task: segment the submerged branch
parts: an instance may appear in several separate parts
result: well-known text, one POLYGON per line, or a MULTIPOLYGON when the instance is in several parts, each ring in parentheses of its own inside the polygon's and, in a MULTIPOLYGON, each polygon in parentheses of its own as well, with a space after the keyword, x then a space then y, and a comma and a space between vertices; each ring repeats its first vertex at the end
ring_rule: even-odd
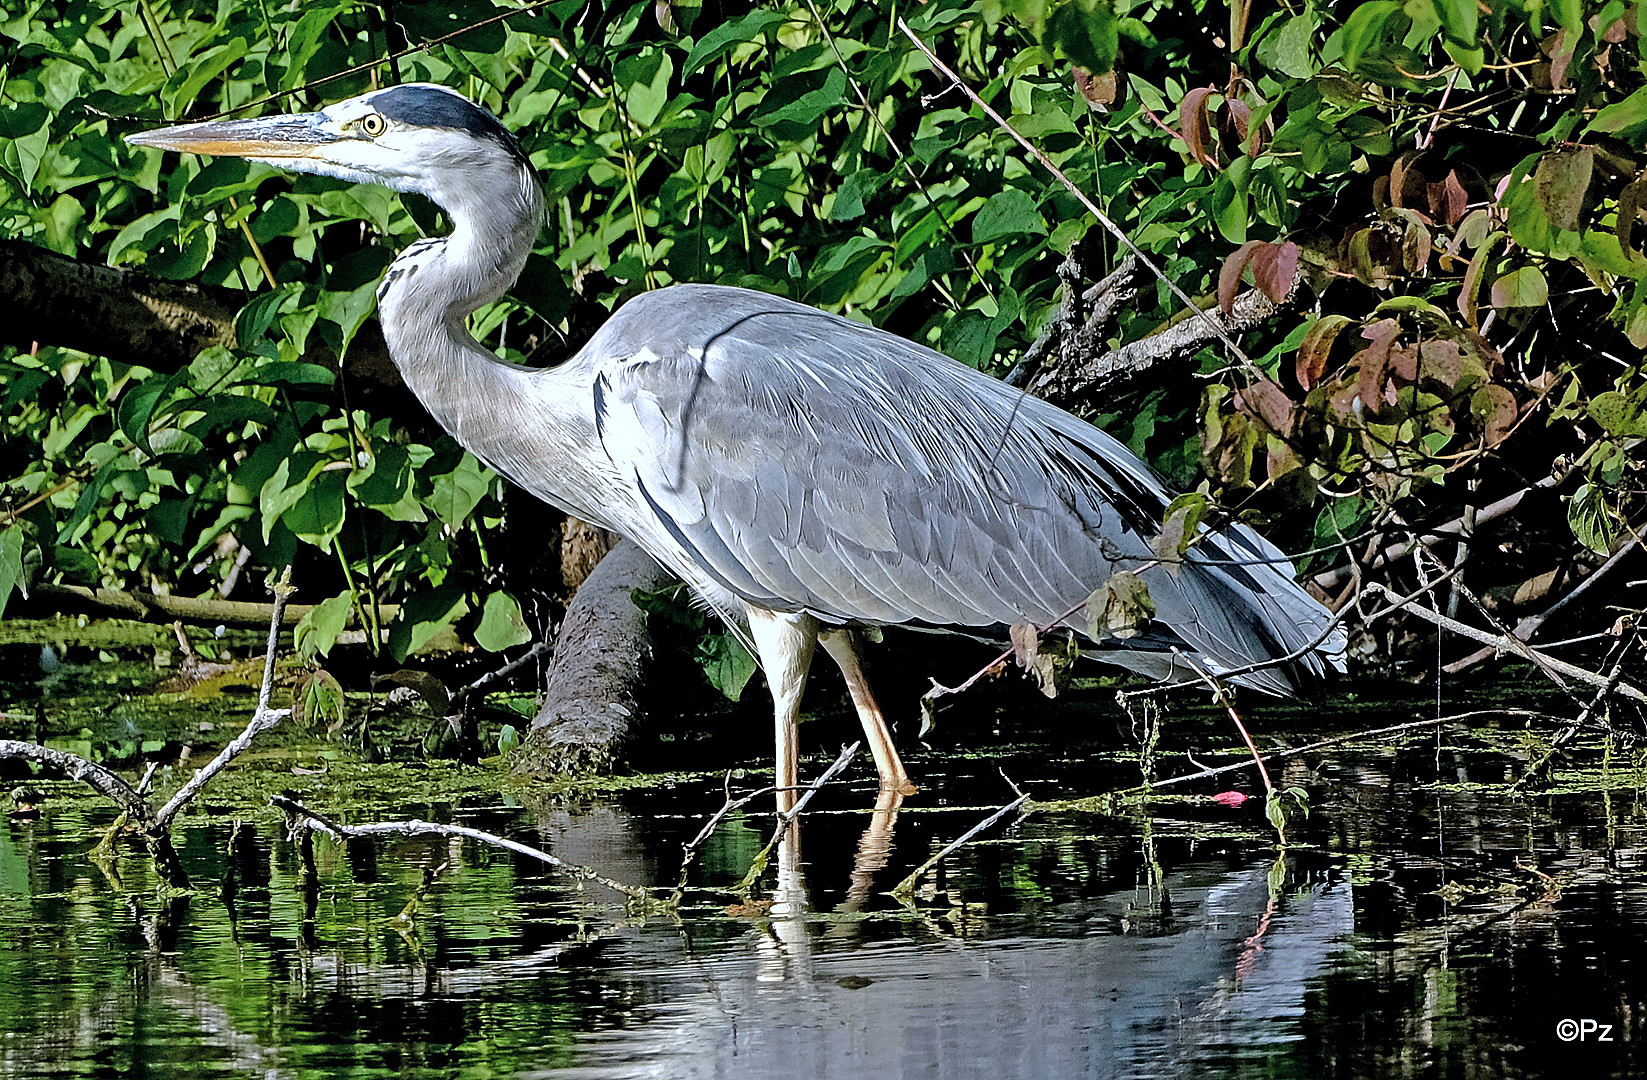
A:
POLYGON ((964 834, 927 860, 900 882, 892 891, 893 896, 908 896, 922 877, 946 858, 980 833, 1010 813, 1026 804, 1031 796, 1027 794, 1020 794, 1015 800, 997 810, 975 825, 964 834))
POLYGON ((416 820, 345 825, 318 813, 289 798, 275 796, 270 798, 271 805, 302 818, 309 827, 315 828, 336 840, 393 835, 435 835, 476 840, 544 863, 564 871, 577 878, 595 882, 634 900, 650 902, 653 896, 648 889, 612 879, 589 867, 574 863, 537 848, 474 828, 416 820))

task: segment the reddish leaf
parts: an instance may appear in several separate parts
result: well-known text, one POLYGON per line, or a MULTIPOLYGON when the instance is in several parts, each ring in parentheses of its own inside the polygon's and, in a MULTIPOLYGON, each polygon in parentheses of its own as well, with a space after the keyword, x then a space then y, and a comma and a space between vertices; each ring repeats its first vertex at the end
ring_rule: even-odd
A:
POLYGON ((1423 377, 1433 380, 1449 390, 1456 386, 1463 374, 1463 353, 1455 342, 1443 338, 1426 341, 1420 346, 1421 372, 1423 377))
POLYGON ((1252 268, 1255 285, 1269 298, 1277 303, 1281 303, 1292 290, 1298 272, 1299 250, 1297 244, 1291 241, 1285 241, 1279 244, 1265 244, 1253 253, 1252 268))
POLYGON ((1244 271, 1258 249, 1271 246, 1261 241, 1248 241, 1236 249, 1223 263, 1219 275, 1217 294, 1220 309, 1227 315, 1231 314, 1244 271))
POLYGON ((1239 390, 1236 400, 1239 408, 1258 419, 1272 431, 1283 436, 1289 434, 1293 428, 1295 411, 1293 403, 1284 390, 1276 382, 1266 379, 1239 390))
POLYGON ((1252 109, 1248 104, 1237 99, 1227 99, 1219 111, 1219 127, 1227 140, 1226 145, 1232 144, 1240 146, 1246 143, 1249 134, 1252 109))
POLYGON ((1423 174, 1412 166, 1421 155, 1420 151, 1408 151, 1397 158, 1390 170, 1388 196, 1390 205, 1396 207, 1410 207, 1423 204, 1429 186, 1423 174))
POLYGON ((1180 133, 1193 159, 1211 168, 1214 164, 1206 149, 1210 134, 1206 103, 1206 97, 1216 91, 1211 87, 1201 87, 1189 91, 1182 100, 1180 106, 1180 133))
POLYGON ((1564 89, 1567 81, 1567 73, 1576 49, 1577 41, 1570 45, 1566 43, 1567 33, 1564 27, 1546 39, 1542 46, 1543 50, 1550 58, 1549 80, 1551 88, 1555 90, 1564 89))
POLYGON ((1352 320, 1342 315, 1329 315, 1316 320, 1307 330, 1298 351, 1295 367, 1298 383, 1307 391, 1317 383, 1325 372, 1333 344, 1340 331, 1351 324, 1352 320))
POLYGON ((1393 349, 1389 355, 1388 368, 1391 375, 1405 385, 1417 380, 1419 367, 1417 350, 1409 346, 1393 349))
POLYGON ((1229 808, 1237 808, 1243 805, 1251 797, 1243 793, 1231 790, 1219 793, 1211 797, 1214 802, 1229 808))
POLYGON ((1384 319, 1363 328, 1361 335, 1371 343, 1354 355, 1352 362, 1360 366, 1356 392, 1364 408, 1375 412, 1382 406, 1384 399, 1384 386, 1387 380, 1390 353, 1399 331, 1399 324, 1393 319, 1384 319))
POLYGON ((1429 185, 1428 194, 1433 217, 1449 225, 1455 225, 1461 220, 1468 208, 1468 197, 1455 170, 1450 170, 1442 183, 1429 185))

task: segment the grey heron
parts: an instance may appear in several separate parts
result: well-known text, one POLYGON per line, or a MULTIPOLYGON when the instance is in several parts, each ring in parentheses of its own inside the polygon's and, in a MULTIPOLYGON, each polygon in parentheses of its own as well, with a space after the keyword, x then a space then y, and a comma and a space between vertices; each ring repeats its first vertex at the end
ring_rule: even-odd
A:
POLYGON ((621 306, 573 359, 546 371, 503 362, 471 337, 464 320, 515 283, 540 230, 544 202, 531 163, 512 134, 494 115, 447 87, 412 83, 369 92, 312 113, 181 125, 128 136, 134 145, 255 160, 287 170, 378 184, 428 197, 450 217, 450 234, 413 243, 393 261, 377 293, 383 332, 403 379, 445 431, 502 475, 542 499, 633 539, 727 619, 746 622, 773 696, 780 806, 797 783, 799 696, 817 645, 841 667, 885 790, 914 790, 860 666, 852 628, 903 623, 939 629, 1088 626, 1081 602, 1118 569, 1141 570, 1156 611, 1143 634, 1100 643, 1099 659, 1159 679, 1183 677, 1185 655, 1215 674, 1273 661, 1233 680, 1283 696, 1326 673, 1344 646, 1326 610, 1295 583, 1287 557, 1245 525, 1204 534, 1178 567, 1159 567, 1149 544, 1174 493, 1123 445, 1074 416, 916 343, 792 301, 736 287, 682 284, 643 294, 621 306))

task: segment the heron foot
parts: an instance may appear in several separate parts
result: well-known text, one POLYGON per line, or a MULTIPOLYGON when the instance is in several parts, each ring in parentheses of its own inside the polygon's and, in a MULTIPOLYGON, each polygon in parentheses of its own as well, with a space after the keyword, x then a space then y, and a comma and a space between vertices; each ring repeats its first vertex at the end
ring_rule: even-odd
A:
POLYGON ((899 796, 910 796, 918 793, 919 789, 907 776, 882 776, 880 780, 880 789, 882 793, 892 792, 899 796))

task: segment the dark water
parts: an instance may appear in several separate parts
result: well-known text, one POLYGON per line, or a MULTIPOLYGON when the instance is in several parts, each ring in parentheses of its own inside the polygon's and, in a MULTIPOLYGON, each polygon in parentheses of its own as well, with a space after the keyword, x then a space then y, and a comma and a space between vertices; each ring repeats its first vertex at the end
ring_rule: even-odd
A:
MULTIPOLYGON (((1266 833, 1260 799, 1234 810, 1206 801, 1160 801, 1110 814, 1073 809, 1039 811, 983 834, 900 904, 886 893, 914 867, 1013 795, 998 767, 1041 801, 1098 793, 1136 780, 1113 735, 1082 746, 1038 744, 1023 731, 1074 726, 1068 711, 1006 724, 1008 742, 911 756, 924 790, 891 819, 872 816, 867 760, 820 796, 804 823, 799 865, 768 871, 762 906, 729 912, 730 895, 690 891, 678 917, 634 915, 617 895, 488 846, 421 836, 344 847, 317 840, 318 890, 304 890, 299 854, 275 814, 192 816, 181 837, 184 860, 202 887, 186 902, 159 903, 146 858, 129 851, 104 869, 83 854, 113 814, 94 802, 51 801, 41 816, 0 822, 0 1076, 146 1077, 985 1077, 1646 1076, 1647 921, 1642 774, 1625 756, 1543 794, 1519 795, 1503 785, 1522 768, 1521 725, 1419 732, 1396 745, 1332 749, 1289 764, 1282 781, 1308 790, 1313 810, 1281 856, 1266 833), (411 924, 395 920, 430 868, 446 864, 411 924)), ((697 779, 596 798, 466 797, 406 811, 508 834, 627 882, 672 884, 682 844, 723 801, 720 779, 697 779)), ((725 887, 741 877, 769 828, 752 806, 708 842, 694 866, 694 886, 725 887)), ((1321 715, 1364 726, 1412 719, 1412 709, 1372 710, 1351 720, 1336 706, 1321 715)), ((1227 730, 1188 731, 1185 742, 1228 748, 1227 730)), ((1254 790, 1245 773, 1193 791, 1254 790)), ((1188 769, 1167 740, 1160 772, 1188 769)), ((815 776, 833 755, 818 755, 802 771, 815 776)))

